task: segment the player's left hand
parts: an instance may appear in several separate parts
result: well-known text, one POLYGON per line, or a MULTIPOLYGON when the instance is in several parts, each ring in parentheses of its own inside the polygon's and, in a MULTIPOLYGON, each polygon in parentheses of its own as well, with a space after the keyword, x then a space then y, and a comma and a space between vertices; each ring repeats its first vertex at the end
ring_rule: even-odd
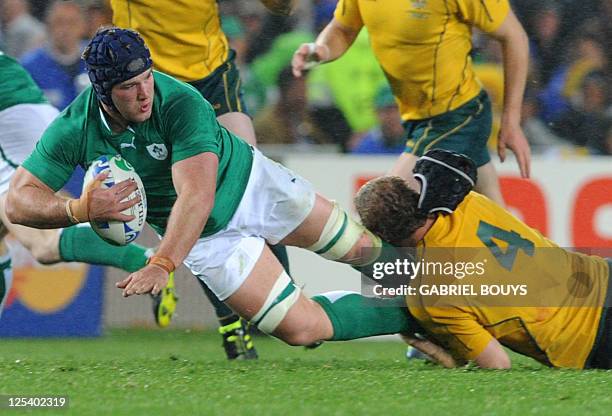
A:
POLYGON ((502 123, 498 138, 498 152, 501 162, 504 162, 506 155, 506 148, 509 148, 516 156, 522 178, 530 178, 530 170, 531 156, 529 144, 518 122, 502 122, 502 123))
POLYGON ((443 348, 431 341, 427 339, 408 334, 400 334, 402 339, 408 344, 427 355, 436 363, 446 368, 455 368, 459 366, 459 363, 443 348))
POLYGON ((132 295, 138 295, 150 293, 156 295, 168 284, 168 273, 163 269, 153 264, 151 264, 131 274, 125 279, 116 283, 117 288, 123 289, 123 296, 128 297, 132 295))

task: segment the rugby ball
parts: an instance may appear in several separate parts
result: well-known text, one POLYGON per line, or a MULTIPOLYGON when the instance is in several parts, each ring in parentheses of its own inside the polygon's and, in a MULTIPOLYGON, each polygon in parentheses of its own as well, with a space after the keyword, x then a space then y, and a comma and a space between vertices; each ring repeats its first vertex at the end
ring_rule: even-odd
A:
POLYGON ((101 185, 104 188, 110 188, 116 183, 129 179, 135 179, 137 186, 137 190, 127 197, 127 201, 141 196, 141 202, 122 212, 127 215, 132 215, 136 218, 127 222, 114 221, 102 222, 91 222, 91 227, 101 238, 110 243, 116 245, 125 245, 135 240, 144 227, 147 213, 147 205, 146 196, 143 184, 139 176, 130 164, 120 156, 102 156, 92 162, 85 175, 84 179, 83 190, 98 174, 109 171, 109 173, 107 177, 101 185))

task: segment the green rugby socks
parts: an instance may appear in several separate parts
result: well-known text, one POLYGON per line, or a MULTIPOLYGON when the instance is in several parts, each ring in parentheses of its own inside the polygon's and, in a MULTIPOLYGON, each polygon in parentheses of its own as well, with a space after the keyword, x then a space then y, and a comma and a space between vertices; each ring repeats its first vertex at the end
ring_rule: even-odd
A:
POLYGON ((133 243, 125 246, 115 246, 106 242, 97 235, 89 225, 84 226, 74 226, 63 229, 60 237, 59 250, 61 260, 67 262, 82 262, 91 264, 104 265, 116 267, 128 272, 134 272, 145 266, 147 259, 147 248, 133 243))
POLYGON ((405 297, 399 297, 384 299, 366 297, 356 292, 340 291, 335 291, 313 296, 312 300, 320 304, 332 323, 334 334, 331 340, 340 341, 355 339, 379 335, 393 334, 405 332, 414 332, 419 328, 417 323, 409 314, 405 305, 405 297))

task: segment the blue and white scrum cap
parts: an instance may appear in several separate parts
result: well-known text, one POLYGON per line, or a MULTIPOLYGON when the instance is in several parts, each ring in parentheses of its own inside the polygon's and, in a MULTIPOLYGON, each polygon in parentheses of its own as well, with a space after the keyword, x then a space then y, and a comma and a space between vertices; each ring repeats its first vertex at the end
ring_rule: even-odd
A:
POLYGON ((142 37, 134 30, 115 27, 100 28, 83 52, 82 57, 86 64, 89 78, 98 99, 110 107, 115 108, 111 96, 113 86, 141 74, 152 66, 151 54, 142 37))
POLYGON ((477 181, 477 167, 473 160, 465 155, 442 149, 433 149, 425 153, 417 162, 413 171, 413 175, 421 184, 421 191, 417 209, 426 214, 431 214, 437 212, 448 214, 452 213, 474 187, 477 181))

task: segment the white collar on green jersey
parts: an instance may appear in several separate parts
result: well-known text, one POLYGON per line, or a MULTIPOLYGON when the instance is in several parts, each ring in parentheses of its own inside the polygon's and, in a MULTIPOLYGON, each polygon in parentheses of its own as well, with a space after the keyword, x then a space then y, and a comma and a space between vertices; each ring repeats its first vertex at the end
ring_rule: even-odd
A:
MULTIPOLYGON (((111 135, 114 134, 107 121, 104 113, 102 110, 101 106, 99 104, 99 109, 100 117, 101 119, 103 124, 111 135)), ((136 134, 135 133, 134 129, 130 126, 128 124, 127 128, 128 130, 134 134, 136 134)))

